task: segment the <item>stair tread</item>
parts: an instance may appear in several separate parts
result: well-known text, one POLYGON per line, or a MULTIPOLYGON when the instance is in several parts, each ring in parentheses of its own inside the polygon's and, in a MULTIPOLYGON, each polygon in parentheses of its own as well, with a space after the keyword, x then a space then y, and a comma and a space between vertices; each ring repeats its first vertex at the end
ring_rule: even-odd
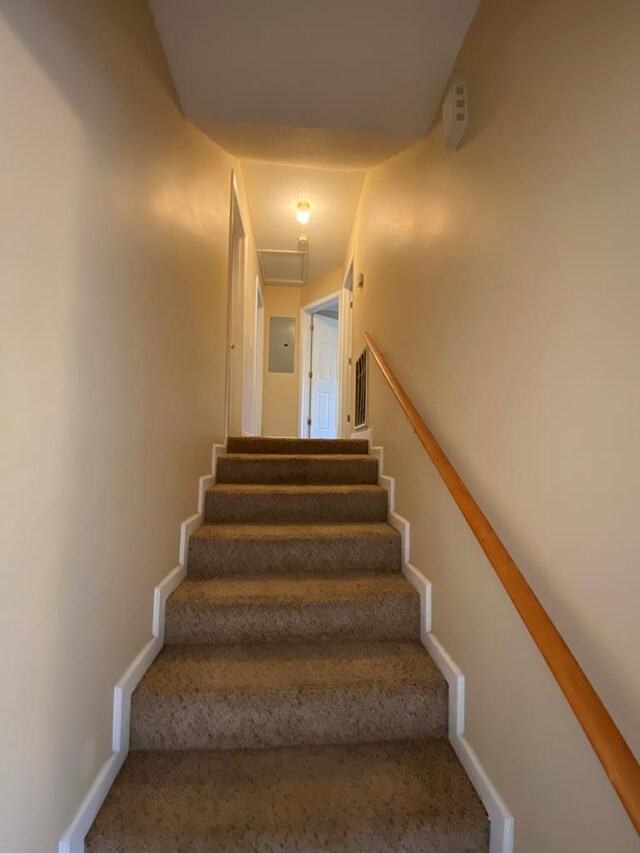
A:
POLYGON ((331 604, 371 599, 417 598, 418 594, 402 574, 381 575, 377 574, 350 573, 345 575, 295 576, 289 575, 229 575, 214 579, 185 580, 174 592, 167 602, 167 607, 189 603, 214 606, 259 605, 269 604, 299 606, 310 604, 331 604))
POLYGON ((253 696, 277 693, 300 693, 326 690, 399 689, 412 686, 440 691, 447 683, 420 642, 409 640, 383 640, 372 642, 347 641, 318 644, 309 643, 225 645, 178 645, 164 647, 136 689, 136 695, 189 696, 245 694, 253 696))
POLYGON ((389 574, 401 569, 401 537, 399 532, 385 521, 317 522, 292 522, 214 521, 203 524, 190 537, 188 563, 190 576, 213 576, 228 574, 329 573, 353 571, 365 571, 389 574))
POLYGON ((383 537, 400 538, 400 533, 387 522, 336 522, 276 523, 238 523, 204 523, 190 537, 194 539, 233 539, 237 538, 260 539, 299 539, 306 540, 352 538, 370 538, 383 537))
POLYGON ((479 853, 488 850, 488 818, 449 744, 438 738, 433 740, 231 751, 137 752, 129 755, 87 838, 86 853, 202 853, 272 853, 277 850, 287 853, 348 853, 389 853, 400 850, 408 853, 479 853))
POLYGON ((268 494, 279 495, 318 494, 322 495, 359 493, 374 494, 387 493, 383 487, 372 484, 268 484, 242 483, 217 483, 206 490, 208 492, 224 492, 232 494, 268 494))
POLYGON ((378 484, 378 461, 376 457, 361 453, 342 453, 322 454, 306 453, 227 453, 219 456, 217 460, 217 478, 220 483, 240 483, 244 482, 261 483, 303 484, 322 483, 361 483, 378 484))
POLYGON ((309 483, 253 483, 235 482, 216 484, 207 489, 205 495, 205 518, 206 522, 231 523, 336 523, 388 521, 388 495, 386 490, 375 484, 309 483))
POLYGON ((272 574, 231 574, 213 579, 194 579, 190 575, 175 591, 166 603, 165 642, 169 644, 311 642, 325 643, 338 640, 415 639, 420 635, 420 596, 397 569, 394 573, 344 572, 294 575, 281 572, 272 574))

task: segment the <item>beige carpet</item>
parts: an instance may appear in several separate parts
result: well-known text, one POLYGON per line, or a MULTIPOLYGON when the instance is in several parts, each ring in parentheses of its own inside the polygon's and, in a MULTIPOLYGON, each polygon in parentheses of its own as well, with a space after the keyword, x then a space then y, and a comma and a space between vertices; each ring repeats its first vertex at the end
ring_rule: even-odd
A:
POLYGON ((419 641, 419 597, 401 574, 401 542, 398 532, 387 523, 387 494, 377 486, 377 465, 364 442, 235 438, 218 464, 218 483, 207 493, 205 523, 190 539, 188 577, 166 603, 166 645, 133 694, 131 714, 131 752, 86 840, 87 853, 314 853, 320 851, 364 853, 487 853, 489 829, 486 814, 447 741, 447 684, 419 641))

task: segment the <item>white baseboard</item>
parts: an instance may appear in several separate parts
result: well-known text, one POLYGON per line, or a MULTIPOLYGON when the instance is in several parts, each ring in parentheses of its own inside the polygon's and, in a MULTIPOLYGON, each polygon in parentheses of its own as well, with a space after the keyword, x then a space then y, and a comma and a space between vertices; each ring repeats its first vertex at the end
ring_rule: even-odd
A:
POLYGON ((185 577, 187 568, 189 536, 203 523, 206 489, 215 482, 217 457, 225 449, 223 445, 214 445, 212 455, 212 473, 199 478, 198 512, 182 522, 180 532, 179 563, 154 589, 152 636, 132 662, 115 686, 113 702, 112 753, 100 770, 58 846, 58 853, 84 853, 84 840, 100 809, 127 756, 129 748, 131 695, 164 644, 165 604, 167 599, 185 577))
MULTIPOLYGON (((226 446, 219 444, 213 444, 212 449, 211 470, 212 472, 213 482, 216 482, 217 470, 217 463, 218 457, 226 452, 226 446)), ((204 512, 204 503, 200 504, 200 495, 203 493, 199 493, 199 497, 198 512, 204 512)), ((201 500, 205 500, 203 496, 201 500)))
POLYGON ((489 816, 490 824, 490 853, 512 853, 514 840, 514 819, 507 806, 488 776, 474 750, 464 735, 465 689, 465 678, 462 672, 451 658, 433 633, 429 633, 423 641, 432 658, 448 682, 449 690, 449 739, 460 761, 479 796, 489 816))
POLYGON ((379 485, 386 489, 389 495, 389 523, 400 532, 402 538, 403 574, 419 593, 421 598, 421 640, 449 684, 449 740, 486 810, 490 820, 490 853, 513 853, 514 835, 514 819, 506 804, 493 784, 475 752, 464 735, 465 687, 465 676, 447 653, 438 639, 431 631, 432 622, 431 609, 431 583, 410 561, 410 522, 395 511, 395 478, 384 474, 384 451, 382 446, 373 447, 371 429, 352 434, 352 438, 367 438, 370 443, 370 453, 378 459, 379 485))

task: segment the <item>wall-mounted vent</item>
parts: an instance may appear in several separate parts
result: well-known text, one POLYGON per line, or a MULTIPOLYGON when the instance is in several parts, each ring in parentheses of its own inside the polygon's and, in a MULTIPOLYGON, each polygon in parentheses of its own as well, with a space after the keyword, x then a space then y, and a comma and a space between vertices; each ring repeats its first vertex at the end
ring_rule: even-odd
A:
POLYGON ((366 427, 367 423, 368 403, 368 352, 366 348, 357 359, 355 367, 355 409, 354 426, 356 429, 366 427))
POLYGON ((452 81, 444 101, 442 113, 443 121, 444 142, 446 149, 457 150, 468 125, 468 106, 466 84, 461 81, 452 81))

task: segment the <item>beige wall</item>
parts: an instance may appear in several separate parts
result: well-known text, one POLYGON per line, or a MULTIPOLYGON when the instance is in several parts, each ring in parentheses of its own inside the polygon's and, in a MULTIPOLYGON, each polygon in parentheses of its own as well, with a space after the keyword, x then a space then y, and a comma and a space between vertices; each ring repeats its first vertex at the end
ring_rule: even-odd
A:
POLYGON ((342 268, 336 268, 311 282, 301 288, 301 306, 303 307, 312 303, 325 296, 328 296, 340 290, 342 286, 343 276, 342 268))
POLYGON ((176 565, 180 520, 194 512, 198 475, 208 471, 212 438, 222 436, 228 230, 231 159, 181 117, 145 1, 141 0, 35 0, 6 0, 0 12, 0 64, 3 81, 1 222, 0 356, 0 545, 4 607, 0 627, 0 755, 0 849, 25 853, 52 852, 110 751, 113 686, 150 635, 153 585, 176 565))
MULTIPOLYGON (((361 350, 360 330, 370 330, 550 613, 633 747, 640 747, 639 605, 640 505, 640 376, 638 224, 640 220, 640 112, 637 106, 637 82, 640 78, 640 8, 635 0, 483 0, 454 72, 468 83, 471 121, 466 141, 457 153, 444 151, 440 125, 424 141, 372 171, 366 181, 354 236, 357 273, 365 272, 364 290, 355 292, 354 352, 361 350)), ((631 853, 638 839, 588 743, 506 596, 375 369, 372 375, 372 422, 375 440, 385 445, 385 468, 397 478, 398 510, 412 520, 412 561, 433 580, 434 631, 467 675, 467 736, 515 815, 517 853, 631 853)))
POLYGON ((268 436, 281 436, 294 437, 299 435, 299 416, 298 407, 299 403, 300 327, 300 310, 301 288, 293 286, 275 285, 270 284, 264 287, 265 314, 262 434, 268 436), (269 326, 271 316, 290 317, 295 318, 295 373, 269 373, 269 326))

